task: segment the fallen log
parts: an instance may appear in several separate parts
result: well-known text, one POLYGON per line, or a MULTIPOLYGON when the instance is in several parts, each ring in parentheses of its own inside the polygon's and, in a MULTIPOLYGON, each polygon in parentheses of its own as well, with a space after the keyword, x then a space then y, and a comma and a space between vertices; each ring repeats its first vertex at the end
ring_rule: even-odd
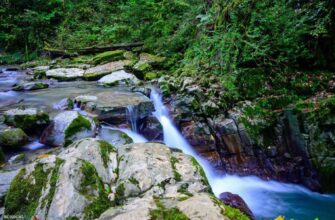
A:
POLYGON ((70 48, 63 50, 54 48, 46 47, 42 50, 44 54, 53 58, 58 57, 72 57, 80 55, 84 55, 98 53, 113 50, 123 49, 126 50, 130 50, 135 47, 138 47, 143 46, 144 42, 137 42, 133 43, 128 43, 116 44, 105 46, 95 46, 83 48, 70 48))

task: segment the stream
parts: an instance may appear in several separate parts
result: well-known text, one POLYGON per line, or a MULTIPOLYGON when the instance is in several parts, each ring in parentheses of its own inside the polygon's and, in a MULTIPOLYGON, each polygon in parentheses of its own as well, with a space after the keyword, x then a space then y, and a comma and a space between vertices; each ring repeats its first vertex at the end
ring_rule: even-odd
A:
MULTIPOLYGON (((202 166, 208 178, 210 184, 216 196, 223 192, 229 192, 240 195, 246 202, 258 220, 259 219, 273 219, 282 214, 287 219, 294 219, 301 220, 309 219, 332 220, 335 216, 335 195, 329 195, 316 193, 298 185, 281 183, 274 181, 265 181, 253 176, 241 177, 232 175, 218 176, 209 163, 197 155, 191 146, 174 125, 169 115, 167 109, 162 102, 162 98, 156 90, 152 89, 150 97, 155 107, 153 114, 159 121, 163 127, 164 143, 169 146, 180 149, 185 153, 194 156, 202 166)), ((20 72, 4 72, 0 77, 0 113, 8 109, 23 106, 36 107, 41 108, 49 112, 51 116, 58 112, 53 105, 62 99, 68 97, 72 98, 81 94, 94 93, 102 91, 130 91, 130 88, 124 87, 105 88, 97 86, 95 82, 85 82, 81 81, 58 83, 48 89, 26 92, 15 92, 10 90, 11 86, 23 77, 20 72)), ((147 142, 147 139, 137 132, 136 117, 137 112, 132 107, 128 107, 126 116, 131 123, 131 129, 114 127, 107 124, 101 126, 100 136, 104 139, 104 136, 109 134, 103 130, 110 129, 119 130, 127 134, 136 143, 147 142)), ((34 140, 23 148, 31 151, 45 147, 34 140)), ((84 114, 79 108, 74 108, 84 114)))

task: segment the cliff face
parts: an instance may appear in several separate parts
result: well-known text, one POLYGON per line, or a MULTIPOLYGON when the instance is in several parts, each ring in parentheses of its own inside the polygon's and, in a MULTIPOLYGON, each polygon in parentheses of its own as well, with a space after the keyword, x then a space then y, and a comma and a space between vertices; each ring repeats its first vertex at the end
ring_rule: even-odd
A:
POLYGON ((266 114, 260 114, 256 102, 243 101, 232 107, 228 106, 225 97, 225 93, 217 79, 206 78, 210 82, 208 86, 203 85, 204 79, 182 77, 178 79, 172 78, 159 82, 160 86, 167 85, 176 95, 166 96, 166 102, 170 105, 170 110, 183 134, 196 150, 205 157, 220 171, 242 175, 256 175, 265 179, 271 179, 302 184, 313 190, 327 192, 335 190, 335 182, 329 177, 335 174, 334 153, 334 96, 330 93, 320 94, 278 110, 271 110, 266 114))

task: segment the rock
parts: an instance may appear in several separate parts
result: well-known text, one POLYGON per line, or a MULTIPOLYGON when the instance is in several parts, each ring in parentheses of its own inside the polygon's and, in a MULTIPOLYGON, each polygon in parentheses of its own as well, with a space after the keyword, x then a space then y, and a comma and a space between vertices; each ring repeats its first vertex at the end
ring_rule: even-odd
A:
POLYGON ((127 85, 131 85, 138 84, 139 82, 139 81, 135 75, 125 72, 124 70, 119 70, 121 71, 117 71, 103 77, 98 81, 98 84, 105 86, 127 85))
POLYGON ((162 75, 160 73, 156 72, 147 72, 149 73, 145 73, 144 78, 146 80, 152 80, 160 77, 162 75))
POLYGON ((231 192, 224 192, 219 195, 219 199, 225 203, 225 204, 238 209, 245 214, 251 218, 249 219, 255 219, 255 217, 252 212, 244 201, 239 195, 230 193, 231 192))
POLYGON ((99 132, 99 138, 106 141, 116 147, 118 147, 122 145, 133 143, 133 141, 127 134, 123 132, 118 130, 114 130, 107 127, 102 127, 99 132))
MULTIPOLYGON (((154 66, 155 67, 159 67, 164 63, 165 59, 164 57, 161 57, 146 53, 141 53, 140 56, 140 60, 134 65, 132 69, 133 69, 135 74, 138 78, 142 79, 144 78, 144 74, 152 70, 154 66)), ((150 77, 150 74, 149 75, 150 77)))
POLYGON ((41 137, 40 142, 47 145, 56 146, 60 146, 67 145, 72 142, 76 140, 88 137, 95 137, 96 125, 93 120, 85 116, 83 116, 79 113, 75 111, 66 111, 62 112, 55 116, 52 123, 45 129, 41 137))
POLYGON ((5 195, 8 190, 10 186, 10 184, 16 175, 18 174, 19 170, 13 170, 15 171, 10 171, 0 172, 0 202, 1 206, 2 206, 5 195))
POLYGON ((53 104, 53 108, 59 110, 72 110, 74 106, 73 102, 72 100, 68 98, 65 98, 63 99, 58 102, 53 104))
POLYGON ((17 85, 14 87, 13 88, 14 91, 27 91, 43 89, 48 88, 49 86, 48 84, 41 82, 27 82, 17 85))
POLYGON ((99 64, 105 62, 109 62, 114 61, 121 60, 125 58, 124 55, 125 51, 123 50, 115 50, 113 51, 109 51, 101 53, 95 56, 93 59, 94 64, 99 64))
POLYGON ((46 71, 46 76, 49 78, 54 78, 61 81, 69 81, 77 79, 82 78, 84 74, 84 70, 77 68, 56 68, 58 69, 53 69, 46 71))
POLYGON ((2 147, 0 147, 0 167, 1 167, 5 164, 6 160, 5 154, 4 153, 2 147))
POLYGON ((139 130, 142 135, 146 138, 151 141, 163 141, 163 129, 160 123, 157 118, 152 116, 147 116, 149 117, 146 117, 142 120, 141 121, 139 130))
MULTIPOLYGON (((173 216, 204 219, 225 219, 226 207, 217 199, 207 192, 209 186, 201 168, 191 157, 179 152, 171 152, 167 146, 155 143, 123 145, 117 149, 100 139, 89 138, 77 141, 72 144, 57 156, 53 155, 40 159, 20 170, 10 185, 5 202, 5 214, 12 215, 25 213, 26 218, 49 219, 104 219, 161 219, 162 215, 173 213, 173 216)), ((228 213, 238 212, 240 219, 246 219, 239 211, 233 209, 228 213)))
POLYGON ((116 71, 121 70, 122 70, 127 63, 129 63, 129 61, 125 60, 119 60, 121 61, 116 61, 90 68, 85 71, 83 78, 86 80, 97 80, 103 77, 104 76, 116 71))
POLYGON ((19 154, 18 154, 12 157, 8 160, 8 163, 11 165, 22 165, 24 161, 25 157, 25 154, 23 153, 19 154))
POLYGON ((4 113, 5 123, 8 125, 17 127, 22 129, 29 134, 32 133, 37 133, 42 129, 49 124, 50 120, 49 119, 49 115, 43 111, 33 108, 29 108, 25 109, 12 109, 5 112, 4 113))
POLYGON ((136 93, 116 91, 109 91, 105 92, 101 92, 93 95, 88 94, 84 96, 79 96, 74 99, 74 102, 82 109, 97 116, 99 120, 108 122, 116 125, 121 124, 126 122, 127 120, 126 114, 128 106, 135 106, 137 113, 137 120, 143 119, 145 117, 149 115, 154 111, 154 107, 150 99, 142 94, 136 93))
POLYGON ((18 128, 10 128, 8 129, 7 129, 0 131, 0 146, 7 150, 13 150, 21 148, 23 146, 28 143, 29 138, 28 137, 22 129, 18 128))

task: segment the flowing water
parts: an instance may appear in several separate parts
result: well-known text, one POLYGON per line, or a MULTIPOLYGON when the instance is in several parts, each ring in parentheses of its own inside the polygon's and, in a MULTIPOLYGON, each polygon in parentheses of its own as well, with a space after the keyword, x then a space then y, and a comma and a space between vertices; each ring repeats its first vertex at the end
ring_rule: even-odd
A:
POLYGON ((154 104, 156 111, 154 115, 159 120, 163 127, 164 137, 164 142, 169 146, 181 149, 185 153, 189 154, 195 157, 203 167, 212 188, 216 196, 223 192, 231 192, 239 195, 245 200, 249 207, 253 212, 257 219, 273 219, 282 214, 287 219, 305 220, 309 219, 330 220, 335 219, 335 195, 324 195, 312 192, 305 188, 297 185, 280 183, 275 181, 265 181, 253 176, 245 177, 241 177, 230 175, 220 176, 216 175, 212 167, 203 159, 197 155, 189 144, 176 128, 171 120, 159 94, 153 89, 151 94, 151 98, 154 104))

